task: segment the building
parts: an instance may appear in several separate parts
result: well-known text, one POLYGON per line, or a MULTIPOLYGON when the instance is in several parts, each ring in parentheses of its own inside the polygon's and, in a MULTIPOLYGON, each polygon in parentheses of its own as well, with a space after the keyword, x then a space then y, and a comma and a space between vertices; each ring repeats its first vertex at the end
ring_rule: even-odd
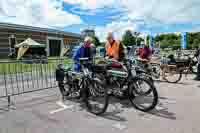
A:
POLYGON ((79 43, 82 39, 80 34, 78 34, 56 30, 51 29, 34 27, 21 25, 12 24, 4 23, 0 23, 0 58, 9 57, 7 56, 15 50, 14 48, 15 44, 22 42, 28 38, 31 38, 39 43, 47 45, 46 46, 46 51, 48 56, 59 56, 60 54, 61 49, 67 46, 67 45, 71 45, 77 43, 79 43))
POLYGON ((91 37, 95 36, 95 30, 91 29, 86 29, 82 31, 81 34, 83 37, 90 36, 91 37))

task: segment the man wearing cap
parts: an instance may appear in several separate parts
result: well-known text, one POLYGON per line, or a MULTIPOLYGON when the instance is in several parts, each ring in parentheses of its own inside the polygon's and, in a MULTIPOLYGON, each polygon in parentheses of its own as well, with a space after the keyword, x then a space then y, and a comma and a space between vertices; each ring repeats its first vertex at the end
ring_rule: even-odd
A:
POLYGON ((125 54, 124 56, 124 50, 123 46, 120 41, 117 41, 115 40, 112 32, 109 32, 107 37, 107 41, 105 46, 106 52, 106 57, 109 58, 117 60, 122 60, 120 59, 124 58, 125 54))
POLYGON ((92 61, 94 48, 94 44, 92 44, 92 38, 90 37, 85 37, 83 45, 82 43, 80 47, 74 54, 73 56, 74 64, 75 62, 73 69, 74 67, 74 71, 80 71, 81 69, 81 67, 79 61, 80 58, 89 58, 90 61, 92 61))

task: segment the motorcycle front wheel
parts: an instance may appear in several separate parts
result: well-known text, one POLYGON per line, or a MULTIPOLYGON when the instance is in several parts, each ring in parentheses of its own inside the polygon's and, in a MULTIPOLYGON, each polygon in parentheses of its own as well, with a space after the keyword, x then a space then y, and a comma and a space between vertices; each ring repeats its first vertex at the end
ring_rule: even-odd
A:
POLYGON ((152 83, 147 80, 140 77, 135 77, 129 85, 129 91, 128 95, 129 99, 133 106, 134 107, 139 110, 145 112, 147 112, 155 108, 158 103, 158 93, 155 87, 152 83), (144 93, 148 91, 151 93, 144 93), (149 91, 150 90, 152 91, 149 91))
POLYGON ((103 83, 98 79, 96 78, 94 79, 90 81, 91 80, 86 80, 84 81, 85 93, 84 98, 88 111, 96 115, 100 115, 104 113, 105 112, 106 112, 109 102, 109 97, 107 89, 103 83))

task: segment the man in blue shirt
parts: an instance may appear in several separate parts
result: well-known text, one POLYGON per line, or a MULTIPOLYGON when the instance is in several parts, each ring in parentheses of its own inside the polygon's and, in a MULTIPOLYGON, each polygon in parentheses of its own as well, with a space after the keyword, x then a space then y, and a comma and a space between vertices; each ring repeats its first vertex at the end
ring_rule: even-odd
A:
POLYGON ((79 72, 81 71, 81 67, 79 59, 82 58, 89 58, 89 61, 92 61, 93 59, 93 55, 95 52, 95 48, 93 44, 92 43, 92 39, 91 37, 87 37, 84 39, 84 43, 82 45, 81 43, 80 49, 79 47, 75 53, 74 53, 73 57, 74 63, 73 70, 79 72))

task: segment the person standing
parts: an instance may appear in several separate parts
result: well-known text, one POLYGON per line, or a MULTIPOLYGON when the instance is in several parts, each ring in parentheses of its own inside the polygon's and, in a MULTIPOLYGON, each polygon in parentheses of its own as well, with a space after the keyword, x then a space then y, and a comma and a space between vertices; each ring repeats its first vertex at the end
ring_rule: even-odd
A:
POLYGON ((144 48, 140 49, 139 52, 139 56, 141 60, 148 60, 149 61, 151 57, 152 53, 152 52, 148 45, 145 45, 144 48))
POLYGON ((109 32, 107 37, 107 41, 105 47, 106 53, 106 57, 109 58, 114 59, 120 61, 125 57, 124 48, 123 44, 119 41, 117 40, 115 40, 115 39, 112 32, 109 32))
POLYGON ((56 70, 56 81, 58 82, 58 86, 60 90, 61 96, 62 94, 62 99, 65 100, 65 97, 69 95, 69 93, 65 90, 64 83, 65 72, 64 71, 64 65, 63 64, 59 64, 56 70))
POLYGON ((76 50, 73 56, 74 64, 74 71, 78 71, 77 72, 81 71, 81 66, 79 62, 79 59, 82 58, 88 58, 90 62, 91 61, 92 62, 94 54, 95 54, 95 47, 93 43, 92 45, 92 39, 91 37, 87 37, 84 39, 84 43, 82 44, 81 44, 80 48, 77 49, 77 52, 76 50))
MULTIPOLYGON (((75 52, 73 56, 74 63, 73 70, 74 71, 79 72, 83 71, 82 70, 80 62, 80 58, 88 58, 87 62, 87 66, 89 69, 93 69, 92 66, 93 60, 95 53, 95 47, 93 43, 92 45, 92 41, 93 41, 91 37, 87 36, 86 38, 85 36, 84 42, 75 52)), ((80 93, 78 99, 79 97, 80 101, 83 101, 84 100, 82 96, 84 93, 83 94, 84 90, 83 89, 85 88, 80 88, 80 93)), ((77 78, 75 82, 78 84, 79 84, 80 80, 78 79, 77 78)))

